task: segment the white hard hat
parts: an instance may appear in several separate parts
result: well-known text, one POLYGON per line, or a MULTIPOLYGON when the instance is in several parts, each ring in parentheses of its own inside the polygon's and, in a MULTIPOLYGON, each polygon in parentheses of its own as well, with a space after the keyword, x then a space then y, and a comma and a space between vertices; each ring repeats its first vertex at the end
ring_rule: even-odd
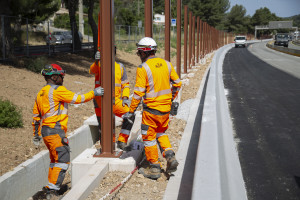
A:
POLYGON ((149 37, 145 37, 143 38, 136 44, 137 46, 137 50, 148 51, 156 50, 157 49, 157 45, 154 39, 153 39, 149 37))

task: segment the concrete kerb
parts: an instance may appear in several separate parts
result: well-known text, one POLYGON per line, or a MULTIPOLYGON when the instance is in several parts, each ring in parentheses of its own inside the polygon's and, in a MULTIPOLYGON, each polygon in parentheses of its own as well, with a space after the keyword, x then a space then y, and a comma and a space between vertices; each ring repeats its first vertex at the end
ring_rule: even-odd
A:
POLYGON ((219 49, 216 53, 211 64, 211 69, 207 85, 203 113, 200 140, 197 152, 197 157, 194 178, 192 197, 192 199, 197 199, 201 198, 206 199, 247 199, 245 186, 238 157, 233 138, 233 133, 232 124, 229 112, 228 104, 225 95, 223 82, 222 67, 226 52, 234 46, 230 44, 219 49))
POLYGON ((192 131, 200 102, 201 97, 210 67, 210 65, 206 70, 200 84, 200 86, 193 104, 190 109, 190 110, 186 126, 182 137, 181 140, 179 148, 176 154, 176 157, 179 163, 179 165, 176 172, 173 173, 174 176, 171 176, 167 185, 167 187, 164 196, 164 200, 172 200, 177 199, 179 192, 179 190, 183 173, 185 164, 186 161, 189 144, 191 137, 192 131))
MULTIPOLYGON (((8 200, 12 199, 17 200, 23 200, 29 198, 42 189, 42 187, 48 183, 48 172, 50 160, 48 151, 44 150, 39 153, 32 158, 22 163, 18 166, 12 171, 7 173, 0 177, 0 194, 1 200, 8 200)), ((94 133, 95 128, 84 125, 77 129, 73 132, 69 134, 69 144, 71 148, 71 161, 76 157, 83 151, 87 148, 90 148, 95 142, 97 137, 94 133)))

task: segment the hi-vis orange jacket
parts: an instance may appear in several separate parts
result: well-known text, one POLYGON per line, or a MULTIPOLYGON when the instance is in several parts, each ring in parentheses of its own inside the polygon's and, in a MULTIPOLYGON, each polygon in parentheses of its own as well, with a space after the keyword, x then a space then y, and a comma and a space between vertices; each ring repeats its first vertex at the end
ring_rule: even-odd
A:
POLYGON ((33 111, 33 120, 32 124, 33 128, 33 135, 41 135, 41 130, 42 126, 47 126, 51 128, 55 128, 59 129, 64 130, 65 134, 67 132, 68 112, 68 103, 76 104, 83 103, 89 101, 94 98, 94 91, 91 91, 85 94, 81 95, 76 94, 68 90, 63 86, 48 84, 41 89, 37 95, 34 106, 33 111))
POLYGON ((163 59, 155 57, 151 57, 145 62, 140 65, 137 69, 136 76, 136 82, 134 90, 134 95, 132 99, 130 108, 130 112, 134 112, 142 99, 143 97, 144 99, 143 103, 149 108, 157 110, 161 112, 169 112, 171 109, 172 100, 176 97, 182 84, 174 68, 171 63, 163 59), (171 85, 172 83, 172 89, 171 85))
MULTIPOLYGON (((129 83, 124 65, 121 63, 119 63, 115 62, 115 103, 123 97, 127 97, 129 98, 130 89, 129 88, 129 83)), ((90 66, 90 70, 89 73, 91 74, 95 74, 95 85, 99 86, 101 86, 96 84, 100 84, 99 80, 100 76, 100 67, 99 67, 97 62, 93 62, 95 63, 90 66)))

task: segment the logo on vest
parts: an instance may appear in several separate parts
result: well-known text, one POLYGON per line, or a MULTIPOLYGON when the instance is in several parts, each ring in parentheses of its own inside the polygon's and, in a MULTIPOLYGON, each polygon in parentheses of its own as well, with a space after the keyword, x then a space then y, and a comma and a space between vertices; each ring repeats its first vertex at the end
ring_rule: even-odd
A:
POLYGON ((157 63, 156 66, 156 68, 158 68, 162 67, 162 63, 157 63))

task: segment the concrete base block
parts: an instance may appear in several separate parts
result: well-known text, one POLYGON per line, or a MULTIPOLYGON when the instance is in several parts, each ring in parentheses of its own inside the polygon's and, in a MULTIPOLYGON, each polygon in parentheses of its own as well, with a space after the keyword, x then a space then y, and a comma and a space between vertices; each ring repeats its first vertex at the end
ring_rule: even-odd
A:
POLYGON ((130 173, 136 166, 136 157, 141 157, 142 151, 140 151, 140 154, 136 156, 128 156, 124 159, 116 158, 93 157, 97 150, 95 149, 89 148, 84 151, 77 157, 71 162, 71 181, 72 187, 78 184, 80 181, 82 177, 86 176, 88 171, 95 165, 99 164, 104 165, 108 165, 108 170, 111 171, 122 171, 130 173))

